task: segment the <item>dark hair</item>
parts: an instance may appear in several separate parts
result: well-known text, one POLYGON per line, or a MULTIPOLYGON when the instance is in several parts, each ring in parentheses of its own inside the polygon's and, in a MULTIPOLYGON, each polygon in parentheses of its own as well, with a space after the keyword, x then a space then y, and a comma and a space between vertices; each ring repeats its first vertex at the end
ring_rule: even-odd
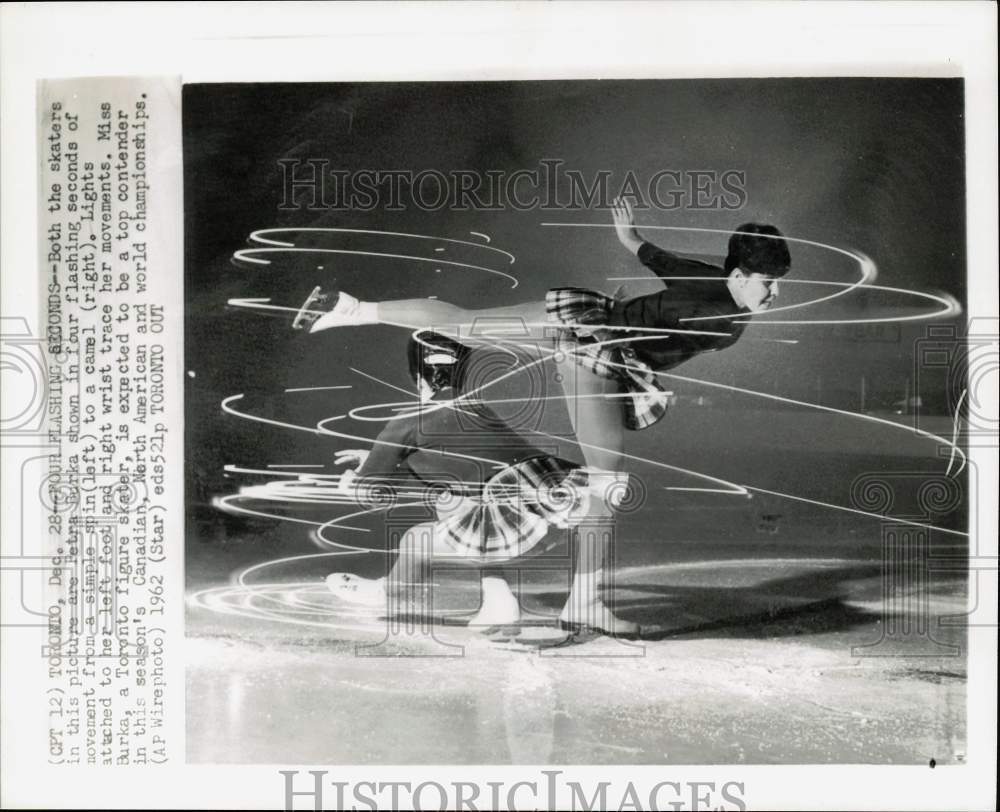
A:
POLYGON ((410 337, 407 347, 408 366, 411 378, 416 382, 425 380, 434 392, 451 387, 461 390, 465 381, 468 359, 472 352, 469 347, 447 336, 428 331, 421 331, 415 336, 410 337), (434 363, 435 355, 447 355, 455 360, 449 363, 434 363))
POLYGON ((738 267, 746 273, 759 273, 775 277, 784 276, 790 269, 791 260, 788 246, 780 231, 775 226, 752 223, 748 223, 738 227, 729 239, 727 256, 724 267, 727 274, 738 267))

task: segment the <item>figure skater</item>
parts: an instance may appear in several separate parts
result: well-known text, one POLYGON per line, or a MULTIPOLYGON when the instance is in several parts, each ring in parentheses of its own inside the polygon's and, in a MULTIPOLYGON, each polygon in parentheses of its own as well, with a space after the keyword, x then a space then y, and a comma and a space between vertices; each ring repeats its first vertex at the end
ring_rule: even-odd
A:
MULTIPOLYGON (((731 234, 723 267, 681 257, 647 242, 637 230, 630 202, 619 197, 611 210, 618 240, 666 284, 663 291, 627 300, 588 289, 569 287, 550 289, 544 301, 481 309, 466 309, 431 298, 364 303, 342 291, 316 295, 334 305, 326 312, 314 308, 315 296, 304 304, 296 325, 316 332, 339 326, 384 323, 407 327, 467 330, 487 319, 493 329, 508 326, 537 341, 552 341, 577 439, 595 484, 603 474, 609 481, 622 470, 625 430, 642 430, 658 422, 666 414, 668 398, 654 372, 668 370, 704 352, 726 349, 740 339, 750 315, 768 310, 778 294, 778 280, 791 269, 789 247, 775 226, 745 223, 731 234)), ((570 609, 581 623, 617 634, 635 630, 608 610, 592 585, 600 581, 608 554, 580 544, 574 582, 579 599, 570 609)))
POLYGON ((367 579, 348 573, 334 573, 327 577, 328 588, 345 601, 385 607, 389 590, 411 595, 421 604, 421 586, 428 583, 433 559, 463 560, 481 568, 482 607, 469 624, 489 626, 517 624, 521 616, 520 606, 507 581, 511 564, 537 550, 546 537, 555 542, 550 527, 567 528, 587 514, 590 496, 587 469, 544 452, 527 442, 488 407, 474 398, 461 398, 475 354, 469 347, 444 335, 423 331, 410 337, 407 352, 410 375, 419 389, 420 409, 389 420, 371 450, 347 450, 337 453, 337 464, 359 463, 357 470, 346 470, 338 486, 363 504, 392 504, 393 494, 415 484, 432 496, 437 518, 409 529, 402 537, 396 563, 385 578, 367 579))

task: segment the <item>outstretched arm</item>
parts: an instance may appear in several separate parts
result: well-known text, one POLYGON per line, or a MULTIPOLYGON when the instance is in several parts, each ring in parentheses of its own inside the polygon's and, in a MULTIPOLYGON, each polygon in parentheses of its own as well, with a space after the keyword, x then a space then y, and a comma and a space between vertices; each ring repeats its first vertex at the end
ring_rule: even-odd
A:
POLYGON ((414 449, 416 441, 413 422, 409 419, 390 421, 378 436, 371 450, 345 450, 337 453, 334 465, 344 465, 357 464, 357 468, 348 468, 341 476, 337 488, 345 493, 360 494, 363 487, 381 482, 391 482, 400 478, 399 465, 414 449))
POLYGON ((615 198, 612 208, 612 214, 617 236, 622 245, 637 257, 641 263, 669 284, 670 280, 680 277, 712 277, 720 275, 718 268, 698 262, 684 259, 645 240, 635 226, 634 214, 631 203, 623 197, 615 198))
POLYGON ((356 473, 361 477, 391 477, 397 474, 397 469, 406 457, 416 449, 417 441, 416 435, 417 417, 413 416, 400 419, 390 420, 379 434, 371 450, 360 463, 356 473))
POLYGON ((635 226, 635 220, 631 203, 627 198, 619 197, 612 202, 612 215, 617 237, 624 247, 633 254, 638 255, 638 252, 644 241, 635 226))

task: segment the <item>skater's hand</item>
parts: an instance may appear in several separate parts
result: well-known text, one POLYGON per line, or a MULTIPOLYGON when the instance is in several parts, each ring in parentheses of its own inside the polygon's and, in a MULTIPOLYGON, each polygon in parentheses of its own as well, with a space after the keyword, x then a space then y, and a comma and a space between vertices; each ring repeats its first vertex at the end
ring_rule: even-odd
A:
POLYGON ((359 478, 354 469, 348 469, 341 476, 337 484, 337 488, 339 492, 347 494, 353 494, 355 490, 355 483, 359 478))
POLYGON ((623 284, 618 286, 612 294, 612 298, 616 301, 622 301, 628 298, 628 290, 627 285, 623 284))
POLYGON ((335 458, 334 465, 353 465, 355 468, 360 467, 364 464, 370 454, 370 450, 360 449, 348 449, 336 453, 335 458))
POLYGON ((612 204, 612 214, 616 229, 620 234, 623 229, 630 229, 635 227, 634 214, 631 201, 623 197, 617 197, 612 204))
POLYGON ((631 202, 627 198, 619 197, 612 202, 611 211, 617 237, 622 244, 633 253, 637 252, 643 241, 635 226, 634 214, 631 202))

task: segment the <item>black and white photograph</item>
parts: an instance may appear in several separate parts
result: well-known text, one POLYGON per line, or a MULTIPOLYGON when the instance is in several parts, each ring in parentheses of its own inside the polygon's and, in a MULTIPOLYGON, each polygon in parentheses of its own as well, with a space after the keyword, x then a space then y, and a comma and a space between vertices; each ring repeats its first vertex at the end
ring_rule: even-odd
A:
POLYGON ((0 801, 2 809, 697 810, 996 810, 997 554, 1000 345, 996 6, 982 0, 734 1, 187 2, 0 3, 0 801))
POLYGON ((270 84, 197 84, 184 86, 187 758, 202 763, 627 764, 961 764, 965 756, 966 614, 969 468, 963 423, 975 396, 967 380, 963 82, 958 79, 832 79, 270 84))

